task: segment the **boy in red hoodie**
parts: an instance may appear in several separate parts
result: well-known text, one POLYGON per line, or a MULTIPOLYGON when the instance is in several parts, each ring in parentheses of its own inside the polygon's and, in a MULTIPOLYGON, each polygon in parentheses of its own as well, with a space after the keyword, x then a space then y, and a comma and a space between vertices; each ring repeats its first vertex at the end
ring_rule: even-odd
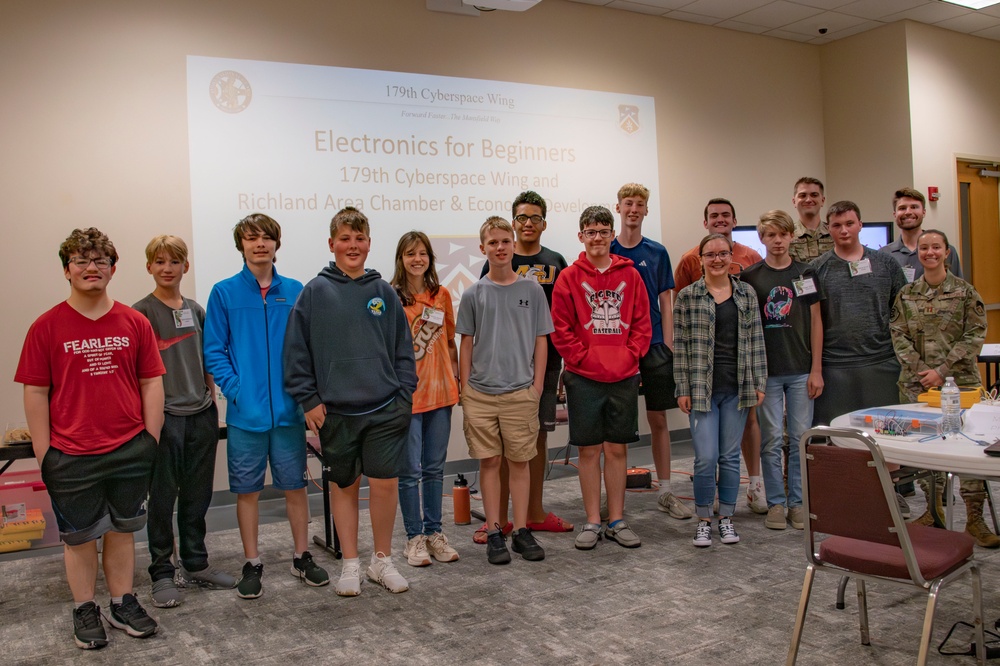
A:
POLYGON ((574 263, 560 273, 553 292, 552 315, 555 330, 550 336, 565 363, 564 383, 566 388, 571 443, 579 447, 579 478, 587 520, 575 541, 575 547, 582 550, 593 549, 602 536, 600 513, 601 477, 601 452, 605 456, 603 476, 608 500, 608 523, 603 535, 627 548, 640 547, 641 541, 623 519, 628 443, 638 441, 638 361, 648 350, 651 338, 648 297, 642 279, 631 260, 609 253, 614 233, 614 217, 608 208, 592 205, 581 214, 579 238, 586 249, 574 263))

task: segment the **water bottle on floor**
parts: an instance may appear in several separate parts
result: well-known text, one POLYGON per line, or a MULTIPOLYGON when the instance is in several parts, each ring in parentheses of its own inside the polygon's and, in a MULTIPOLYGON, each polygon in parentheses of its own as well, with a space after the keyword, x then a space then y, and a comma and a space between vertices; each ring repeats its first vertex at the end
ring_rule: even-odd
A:
POLYGON ((942 423, 942 435, 956 435, 962 430, 961 416, 961 401, 960 390, 955 382, 953 377, 947 377, 944 385, 941 391, 941 407, 943 416, 942 423))

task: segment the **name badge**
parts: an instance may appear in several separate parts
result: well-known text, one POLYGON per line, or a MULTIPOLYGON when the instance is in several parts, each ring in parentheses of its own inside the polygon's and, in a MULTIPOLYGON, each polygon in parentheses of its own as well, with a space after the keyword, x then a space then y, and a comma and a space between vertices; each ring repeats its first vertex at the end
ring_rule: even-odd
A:
POLYGON ((801 277, 797 280, 793 280, 793 285, 796 295, 800 297, 806 295, 816 293, 817 289, 814 278, 810 277, 801 277))
POLYGON ((907 282, 913 282, 915 278, 916 268, 912 266, 903 266, 903 271, 907 282))
POLYGON ((175 328, 188 328, 194 326, 193 314, 191 308, 184 308, 186 309, 172 310, 175 328))
POLYGON ((441 325, 444 323, 444 311, 439 309, 428 307, 424 307, 421 319, 434 324, 441 325))
POLYGON ((851 277, 855 277, 863 275, 870 274, 872 271, 870 260, 871 259, 865 258, 861 260, 849 262, 849 270, 851 277))

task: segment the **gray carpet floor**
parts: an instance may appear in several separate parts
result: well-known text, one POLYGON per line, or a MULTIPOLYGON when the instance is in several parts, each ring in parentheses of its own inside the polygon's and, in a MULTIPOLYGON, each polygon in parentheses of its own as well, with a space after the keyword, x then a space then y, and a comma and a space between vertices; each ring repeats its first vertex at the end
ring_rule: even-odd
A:
MULTIPOLYGON (((626 516, 643 541, 642 548, 628 550, 605 540, 589 553, 573 549, 574 534, 540 534, 547 556, 543 562, 515 561, 502 567, 488 565, 484 547, 471 542, 474 526, 453 526, 447 498, 445 530, 461 555, 461 561, 418 569, 407 566, 400 555, 405 538, 397 518, 397 564, 412 586, 409 592, 395 596, 367 581, 359 598, 338 598, 331 587, 309 588, 290 575, 290 535, 283 521, 261 526, 265 595, 256 601, 239 600, 232 591, 185 590, 183 605, 173 609, 152 608, 145 568, 149 558, 144 542, 137 545, 136 589, 142 603, 161 624, 158 634, 142 641, 109 628, 112 641, 104 650, 83 653, 71 641, 70 599, 59 549, 20 559, 0 559, 0 664, 281 664, 583 664, 772 665, 784 663, 805 568, 802 531, 772 531, 740 501, 735 520, 742 542, 703 549, 692 547, 694 523, 674 520, 657 510, 653 492, 628 494, 626 516)), ((861 646, 852 584, 846 610, 834 609, 838 577, 817 575, 799 662, 804 665, 853 664, 897 665, 914 664, 926 597, 892 585, 868 586, 872 646, 861 646)), ((577 478, 558 469, 546 488, 546 506, 574 523, 583 521, 577 478)), ((935 646, 955 621, 972 619, 969 583, 957 582, 942 593, 933 637, 935 646)), ((213 564, 237 574, 242 564, 240 541, 235 528, 208 535, 213 564)), ((982 561, 987 628, 1000 613, 998 553, 976 548, 982 561)), ((337 576, 340 562, 314 548, 317 561, 337 576)), ((974 663, 973 657, 943 657, 934 652, 931 664, 974 663)), ((679 494, 691 497, 690 478, 678 474, 673 482, 679 494)), ((371 539, 362 514, 362 561, 370 557, 371 539)), ((98 581, 98 601, 108 604, 103 579, 98 581)), ((690 471, 691 459, 675 460, 674 468, 690 471)), ((313 534, 322 533, 321 513, 310 526, 313 534)), ((922 509, 922 496, 913 499, 914 515, 922 509)), ((968 646, 970 631, 958 635, 968 646)))

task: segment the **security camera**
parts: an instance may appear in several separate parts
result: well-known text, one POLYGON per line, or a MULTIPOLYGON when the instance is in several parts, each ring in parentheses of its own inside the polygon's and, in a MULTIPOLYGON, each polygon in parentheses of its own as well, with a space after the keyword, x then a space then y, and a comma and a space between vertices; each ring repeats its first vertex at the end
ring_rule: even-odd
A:
POLYGON ((820 35, 824 35, 828 32, 828 28, 824 27, 820 27, 818 30, 818 32, 820 35))

